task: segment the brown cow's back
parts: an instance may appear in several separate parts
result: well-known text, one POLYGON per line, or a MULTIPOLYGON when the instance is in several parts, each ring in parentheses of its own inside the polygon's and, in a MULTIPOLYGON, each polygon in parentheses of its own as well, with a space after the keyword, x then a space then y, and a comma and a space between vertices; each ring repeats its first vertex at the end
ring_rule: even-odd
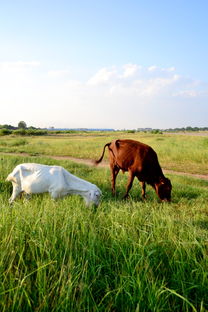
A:
POLYGON ((129 140, 114 140, 109 147, 110 155, 110 160, 115 161, 121 170, 126 171, 130 169, 134 171, 136 175, 140 175, 144 174, 147 180, 147 175, 150 179, 154 176, 163 176, 161 168, 158 161, 157 155, 153 149, 149 146, 143 143, 136 141, 127 139, 129 140))

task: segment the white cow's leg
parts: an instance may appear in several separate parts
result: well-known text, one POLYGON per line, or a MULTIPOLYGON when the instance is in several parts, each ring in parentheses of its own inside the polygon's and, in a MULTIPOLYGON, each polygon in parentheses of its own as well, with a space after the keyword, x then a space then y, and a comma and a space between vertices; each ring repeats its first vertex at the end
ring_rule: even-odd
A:
POLYGON ((9 200, 9 203, 12 203, 17 197, 21 192, 21 187, 20 189, 19 185, 13 183, 13 190, 12 195, 9 200))
POLYGON ((31 198, 31 194, 25 193, 25 198, 26 200, 30 200, 31 198))
POLYGON ((54 200, 61 197, 60 194, 60 192, 58 191, 51 191, 50 194, 53 200, 54 198, 54 200))

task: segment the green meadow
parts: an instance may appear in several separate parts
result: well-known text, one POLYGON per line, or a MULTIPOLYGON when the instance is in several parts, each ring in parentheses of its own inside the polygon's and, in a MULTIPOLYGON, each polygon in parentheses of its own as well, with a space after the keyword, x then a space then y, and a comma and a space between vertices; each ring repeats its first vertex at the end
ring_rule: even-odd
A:
MULTIPOLYGON (((91 159, 98 158, 101 154, 104 145, 114 139, 120 139, 129 138, 137 140, 147 144, 153 147, 157 153, 163 168, 179 171, 193 173, 208 174, 208 136, 185 135, 163 134, 133 133, 129 133, 120 131, 122 132, 110 132, 108 133, 102 132, 65 135, 52 135, 41 137, 28 137, 6 136, 0 136, 0 152, 11 152, 28 153, 33 156, 42 155, 49 155, 70 156, 80 158, 87 158, 91 159)), ((107 161, 107 156, 105 158, 107 161)))
POLYGON ((204 312, 208 310, 208 181, 177 174, 166 174, 171 180, 173 187, 171 203, 160 203, 151 187, 147 185, 147 200, 142 202, 140 185, 135 179, 129 200, 122 200, 127 180, 127 175, 119 174, 117 180, 117 192, 115 198, 111 194, 109 167, 95 167, 78 164, 67 159, 57 160, 45 156, 71 156, 79 158, 96 159, 101 155, 104 144, 116 138, 132 138, 151 145, 157 153, 162 168, 189 173, 208 174, 208 137, 199 136, 162 134, 158 135, 142 133, 129 134, 121 133, 92 133, 37 137, 22 137, 4 136, 0 138, 0 311, 29 312, 47 311, 54 312, 88 311, 105 312, 162 312, 185 311, 204 312), (97 185, 102 191, 102 201, 98 207, 86 208, 82 198, 73 196, 54 201, 46 194, 33 195, 30 201, 19 197, 11 207, 8 202, 12 190, 12 184, 4 180, 17 164, 23 162, 34 162, 52 165, 61 165, 72 173, 97 185))

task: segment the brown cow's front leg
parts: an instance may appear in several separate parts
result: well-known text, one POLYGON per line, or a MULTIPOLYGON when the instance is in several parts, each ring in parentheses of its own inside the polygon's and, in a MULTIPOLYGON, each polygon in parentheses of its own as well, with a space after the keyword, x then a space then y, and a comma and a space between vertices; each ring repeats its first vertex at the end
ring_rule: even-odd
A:
POLYGON ((145 182, 139 182, 141 183, 142 191, 142 199, 145 200, 146 198, 146 186, 145 182))
POLYGON ((129 171, 128 184, 127 185, 126 192, 123 198, 125 199, 128 198, 130 189, 131 189, 133 182, 135 176, 134 175, 131 171, 129 171))
POLYGON ((111 166, 111 175, 112 179, 111 177, 112 190, 112 194, 115 195, 115 190, 116 178, 118 174, 120 169, 116 166, 111 166))

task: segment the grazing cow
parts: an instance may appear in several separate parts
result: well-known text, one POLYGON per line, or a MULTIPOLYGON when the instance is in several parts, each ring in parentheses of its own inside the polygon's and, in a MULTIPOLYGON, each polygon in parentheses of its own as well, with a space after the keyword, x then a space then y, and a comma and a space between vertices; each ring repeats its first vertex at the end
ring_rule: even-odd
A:
POLYGON ((13 192, 9 202, 12 203, 20 193, 24 192, 27 194, 33 194, 49 192, 53 199, 59 198, 69 194, 74 194, 81 195, 84 199, 87 206, 91 204, 98 205, 101 197, 101 192, 99 188, 95 185, 89 182, 79 178, 73 175, 66 170, 60 166, 51 166, 33 163, 26 163, 16 166, 14 169, 8 176, 6 180, 12 182, 13 188, 13 192))
POLYGON ((111 142, 106 144, 103 149, 103 152, 99 160, 95 161, 95 164, 99 164, 102 160, 105 152, 105 148, 108 147, 109 155, 109 159, 112 178, 112 191, 115 195, 115 185, 116 177, 121 169, 123 173, 127 171, 129 172, 129 176, 128 181, 126 192, 123 198, 127 198, 135 177, 141 182, 142 190, 142 198, 145 199, 145 191, 146 187, 145 183, 150 184, 155 190, 159 198, 163 201, 171 201, 171 191, 172 187, 169 179, 165 177, 159 164, 157 155, 155 151, 149 146, 140 142, 133 140, 115 140, 111 142))

